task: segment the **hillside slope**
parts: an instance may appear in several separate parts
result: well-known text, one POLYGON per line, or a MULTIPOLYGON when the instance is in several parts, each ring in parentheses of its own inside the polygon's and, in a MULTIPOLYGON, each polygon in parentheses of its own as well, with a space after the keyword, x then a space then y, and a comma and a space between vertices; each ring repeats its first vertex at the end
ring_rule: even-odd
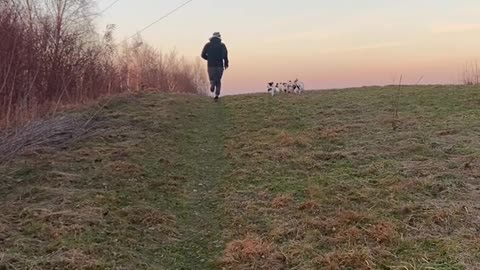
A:
POLYGON ((477 138, 480 133, 480 88, 432 87, 372 88, 305 93, 301 96, 285 96, 251 95, 227 97, 219 103, 197 96, 148 94, 114 100, 94 119, 101 124, 91 139, 80 141, 61 151, 48 149, 23 156, 0 168, 0 269, 429 269, 480 269, 480 143, 477 138))

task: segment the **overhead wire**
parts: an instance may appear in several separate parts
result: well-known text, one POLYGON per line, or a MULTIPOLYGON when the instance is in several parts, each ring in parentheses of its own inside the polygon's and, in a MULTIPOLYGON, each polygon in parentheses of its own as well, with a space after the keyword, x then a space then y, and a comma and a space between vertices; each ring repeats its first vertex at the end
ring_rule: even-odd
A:
POLYGON ((171 15, 178 11, 192 2, 194 0, 189 0, 162 16, 153 22, 143 28, 127 38, 124 40, 126 41, 134 37, 148 29, 161 21, 167 18, 171 15))
MULTIPOLYGON (((167 18, 184 7, 194 1, 192 0, 188 0, 182 4, 172 10, 159 18, 145 27, 138 31, 133 35, 128 37, 123 41, 127 41, 132 38, 138 35, 148 29, 154 25, 167 18)), ((93 119, 99 113, 104 109, 106 105, 110 103, 110 102, 113 98, 113 96, 109 96, 105 102, 105 104, 101 105, 99 109, 94 112, 92 116, 88 119, 84 125, 85 126, 87 126, 93 119)), ((100 13, 101 14, 110 8, 120 0, 117 0, 114 2, 100 13)))

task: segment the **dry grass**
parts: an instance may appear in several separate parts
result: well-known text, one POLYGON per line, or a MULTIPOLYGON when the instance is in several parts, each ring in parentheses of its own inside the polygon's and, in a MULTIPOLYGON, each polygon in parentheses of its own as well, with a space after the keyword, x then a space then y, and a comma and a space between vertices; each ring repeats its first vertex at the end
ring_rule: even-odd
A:
POLYGON ((171 238, 175 238, 178 234, 176 227, 176 217, 171 214, 165 213, 159 210, 145 207, 134 207, 120 210, 118 214, 119 218, 126 221, 130 224, 139 227, 144 228, 150 231, 159 231, 163 235, 167 236, 171 238))
POLYGON ((285 195, 281 195, 277 197, 272 200, 272 207, 275 208, 281 208, 285 207, 289 205, 293 202, 293 199, 291 195, 289 194, 285 195))
POLYGON ((284 255, 279 252, 274 250, 273 245, 263 240, 259 236, 249 235, 242 239, 233 241, 227 244, 224 254, 220 262, 221 266, 226 269, 252 269, 252 265, 255 269, 264 270, 279 270, 286 269, 286 259, 284 255))
POLYGON ((0 256, 0 265, 6 269, 54 269, 77 270, 77 269, 86 270, 97 269, 101 268, 101 263, 96 259, 94 255, 85 254, 85 252, 80 250, 70 249, 72 250, 58 250, 46 258, 41 258, 37 259, 33 258, 22 258, 23 262, 17 258, 13 258, 8 256, 0 256))
POLYGON ((138 165, 130 163, 126 161, 119 161, 117 160, 106 164, 105 169, 107 171, 113 176, 132 177, 139 175, 142 171, 142 168, 138 165))
POLYGON ((220 104, 202 98, 189 96, 150 95, 117 100, 97 116, 103 124, 94 137, 73 143, 68 149, 40 151, 34 155, 20 155, 0 169, 1 196, 0 223, 0 266, 21 269, 157 269, 423 269, 479 269, 480 261, 478 206, 480 168, 480 144, 475 139, 480 114, 477 109, 480 93, 477 88, 447 87, 404 87, 398 101, 402 119, 395 131, 386 119, 391 118, 390 87, 308 93, 302 96, 282 96, 275 98, 259 95, 228 97, 220 104))
MULTIPOLYGON (((478 265, 478 259, 470 249, 476 228, 474 218, 480 209, 475 208, 475 197, 479 188, 475 180, 478 176, 476 161, 479 155, 480 145, 470 139, 473 134, 472 126, 478 115, 473 105, 464 101, 480 98, 476 88, 427 87, 419 88, 405 86, 396 101, 401 118, 393 131, 390 119, 392 115, 390 93, 398 87, 311 93, 301 97, 233 97, 228 104, 232 122, 226 151, 235 171, 243 173, 230 175, 233 186, 226 187, 226 198, 241 198, 226 201, 227 209, 231 210, 235 220, 229 230, 230 239, 253 233, 269 240, 275 250, 281 250, 286 257, 288 268, 295 269, 464 269, 473 269, 470 265, 478 265), (272 106, 276 108, 275 116, 264 117, 272 106), (468 119, 458 120, 465 115, 460 111, 468 112, 468 119), (256 190, 262 190, 263 195, 259 196, 256 190)), ((255 267, 253 262, 238 260, 235 265, 255 267)))
POLYGON ((92 130, 98 127, 98 122, 94 125, 86 119, 70 115, 51 119, 34 121, 26 126, 16 129, 6 131, 4 135, 0 137, 0 164, 8 161, 18 156, 27 152, 32 153, 49 148, 57 149, 66 147, 76 141, 84 139, 92 135, 92 130))
MULTIPOLYGON (((148 264, 161 264, 160 259, 153 259, 159 251, 158 245, 172 245, 178 241, 179 234, 177 218, 172 212, 168 202, 183 192, 178 184, 170 187, 170 181, 180 181, 177 177, 159 176, 151 168, 166 170, 175 155, 162 152, 171 150, 169 138, 156 137, 158 131, 147 120, 135 114, 151 116, 159 107, 142 106, 150 113, 133 109, 141 103, 151 102, 149 98, 132 97, 116 99, 85 126, 86 121, 97 108, 73 115, 36 122, 5 137, 2 150, 9 152, 9 162, 0 167, 3 177, 0 181, 3 207, 0 211, 0 268, 13 269, 121 269, 142 269, 148 264), (155 141, 162 150, 158 152, 151 147, 150 141, 155 141), (158 163, 148 164, 152 154, 157 154, 158 163), (158 197, 164 190, 169 190, 169 197, 158 197), (136 117, 137 122, 131 120, 136 117)), ((161 132, 165 135, 174 130, 170 128, 161 132)), ((167 113, 156 116, 167 119, 167 113)))
POLYGON ((337 251, 331 252, 326 254, 315 260, 316 266, 321 268, 330 270, 349 269, 368 270, 375 269, 375 265, 372 261, 372 256, 365 250, 358 250, 337 251))
POLYGON ((42 208, 32 209, 26 208, 21 211, 18 217, 29 222, 41 224, 49 224, 45 227, 42 227, 43 235, 46 239, 51 238, 56 239, 70 235, 77 235, 92 227, 99 226, 102 222, 103 208, 93 208, 89 207, 76 209, 63 210, 62 206, 57 212, 53 207, 48 208, 42 208))

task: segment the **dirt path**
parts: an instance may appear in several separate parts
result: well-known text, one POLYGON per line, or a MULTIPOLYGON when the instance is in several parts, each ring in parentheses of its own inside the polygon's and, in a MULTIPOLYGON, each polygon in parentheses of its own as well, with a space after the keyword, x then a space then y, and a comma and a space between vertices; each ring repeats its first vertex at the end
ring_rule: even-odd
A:
POLYGON ((177 112, 180 117, 186 117, 188 121, 178 140, 178 145, 181 156, 181 165, 176 169, 187 176, 183 192, 185 200, 181 202, 181 208, 177 215, 180 233, 180 240, 174 248, 180 256, 176 264, 178 266, 170 269, 214 269, 215 262, 224 246, 221 240, 221 226, 223 217, 222 204, 219 193, 219 185, 228 168, 224 153, 224 136, 226 120, 223 104, 208 104, 198 107, 180 108, 177 112))

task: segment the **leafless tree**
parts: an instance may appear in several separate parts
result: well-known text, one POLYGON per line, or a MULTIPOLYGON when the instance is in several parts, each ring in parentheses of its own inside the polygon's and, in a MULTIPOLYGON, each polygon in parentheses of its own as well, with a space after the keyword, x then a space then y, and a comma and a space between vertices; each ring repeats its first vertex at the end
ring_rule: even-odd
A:
POLYGON ((479 61, 471 61, 473 62, 466 63, 463 72, 463 81, 464 85, 480 85, 480 68, 478 62, 479 61))
POLYGON ((130 42, 124 42, 120 45, 116 44, 114 36, 116 25, 108 25, 102 34, 96 32, 93 21, 99 15, 94 12, 93 0, 0 0, 0 35, 3 39, 0 43, 0 126, 11 125, 19 121, 25 121, 56 110, 64 105, 79 103, 128 90, 153 89, 159 91, 195 93, 201 91, 206 81, 205 72, 198 63, 191 63, 178 56, 175 51, 166 54, 158 51, 144 42, 140 37, 130 42))

